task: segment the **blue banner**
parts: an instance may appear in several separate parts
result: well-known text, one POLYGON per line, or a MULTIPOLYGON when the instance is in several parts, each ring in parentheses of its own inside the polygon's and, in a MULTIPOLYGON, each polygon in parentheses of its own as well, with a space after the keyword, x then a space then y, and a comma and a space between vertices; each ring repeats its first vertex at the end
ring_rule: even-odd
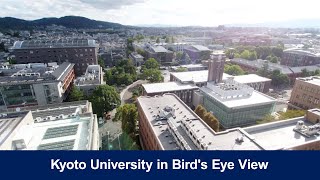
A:
POLYGON ((284 177, 287 179, 305 179, 308 177, 317 176, 319 171, 320 151, 215 151, 81 151, 0 151, 1 160, 0 165, 0 170, 3 177, 7 176, 14 179, 20 179, 43 178, 60 180, 74 178, 80 179, 97 178, 101 177, 104 178, 129 179, 127 178, 135 179, 139 178, 144 179, 154 178, 156 179, 189 178, 232 179, 236 178, 255 179, 267 179, 284 177))

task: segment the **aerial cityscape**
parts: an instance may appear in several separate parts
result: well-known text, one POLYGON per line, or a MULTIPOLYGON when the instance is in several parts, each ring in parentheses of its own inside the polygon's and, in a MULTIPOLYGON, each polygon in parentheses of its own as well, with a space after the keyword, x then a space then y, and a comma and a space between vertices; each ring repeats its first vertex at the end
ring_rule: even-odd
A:
POLYGON ((272 0, 266 4, 278 3, 277 6, 266 5, 266 9, 274 8, 270 15, 262 16, 257 5, 253 5, 250 14, 245 4, 253 1, 235 2, 227 7, 229 0, 216 7, 209 0, 190 1, 126 0, 122 1, 102 0, 98 1, 72 0, 35 1, 25 7, 20 0, 6 1, 1 2, 0 23, 0 150, 202 150, 320 150, 320 15, 315 15, 311 12, 318 12, 317 5, 305 11, 303 5, 294 5, 288 10, 283 10, 284 3, 272 0))

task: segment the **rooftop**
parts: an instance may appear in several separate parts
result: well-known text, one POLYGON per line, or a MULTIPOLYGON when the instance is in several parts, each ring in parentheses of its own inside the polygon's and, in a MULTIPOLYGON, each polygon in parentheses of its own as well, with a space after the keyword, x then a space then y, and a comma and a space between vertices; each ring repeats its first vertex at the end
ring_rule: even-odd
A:
POLYGON ((250 74, 246 75, 234 76, 234 80, 239 83, 245 84, 250 83, 265 82, 271 81, 272 80, 264 77, 261 77, 261 76, 254 74, 250 74))
POLYGON ((248 86, 243 84, 240 84, 231 80, 227 80, 223 82, 225 83, 215 84, 211 83, 213 82, 208 82, 207 86, 200 88, 200 90, 206 95, 218 101, 226 106, 226 107, 231 108, 241 108, 248 107, 265 104, 270 104, 275 102, 275 99, 259 92, 248 86))
POLYGON ((139 97, 138 102, 146 116, 159 142, 164 150, 175 150, 179 149, 194 150, 202 149, 211 150, 260 150, 261 148, 247 137, 245 133, 238 129, 216 133, 209 127, 188 107, 174 94, 166 94, 162 96, 148 97, 139 97), (242 137, 244 141, 239 143, 235 140, 240 137, 242 137), (175 140, 176 136, 180 140, 175 140), (177 142, 181 142, 180 146, 177 142))
POLYGON ((18 84, 22 84, 39 83, 45 82, 62 81, 73 68, 74 64, 66 62, 65 62, 58 66, 55 64, 34 63, 26 64, 21 64, 13 65, 0 69, 2 76, 0 76, 0 85, 18 84))
POLYGON ((302 121, 305 127, 313 125, 304 118, 304 117, 297 118, 265 124, 244 128, 244 130, 254 138, 256 142, 260 144, 264 149, 269 150, 289 149, 289 148, 305 144, 314 141, 320 141, 320 135, 305 136, 300 132, 293 130, 296 128, 298 121, 302 121))
POLYGON ((165 82, 167 83, 162 83, 144 84, 142 85, 147 93, 156 93, 167 92, 178 91, 185 90, 198 89, 198 87, 194 85, 190 84, 182 84, 178 82, 165 82))
POLYGON ((150 48, 153 52, 158 53, 165 53, 170 52, 168 50, 161 46, 151 46, 150 48))
MULTIPOLYGON (((207 82, 208 78, 208 70, 204 70, 200 71, 189 71, 183 72, 171 73, 171 75, 177 78, 180 82, 185 83, 189 82, 198 83, 202 83, 207 82)), ((223 78, 231 77, 232 76, 224 73, 223 76, 223 78)))
POLYGON ((210 49, 204 46, 200 45, 192 45, 189 47, 198 51, 210 51, 210 49))
POLYGON ((0 147, 12 134, 16 129, 18 125, 22 123, 28 113, 29 112, 17 112, 13 113, 1 113, 0 116, 0 147))
POLYGON ((287 49, 283 51, 286 53, 299 54, 306 55, 314 57, 320 57, 320 51, 315 49, 310 49, 312 48, 308 49, 297 48, 293 48, 291 49, 287 49))
POLYGON ((319 86, 320 86, 320 76, 311 76, 313 77, 298 78, 297 79, 305 82, 319 86))
POLYGON ((95 40, 81 39, 59 39, 57 40, 36 40, 20 41, 16 41, 13 46, 12 49, 24 49, 43 48, 58 48, 77 47, 95 47, 97 46, 95 42, 95 40))
POLYGON ((102 79, 101 74, 102 69, 100 65, 89 65, 87 68, 85 75, 77 78, 75 81, 75 83, 77 86, 90 85, 98 85, 102 83, 102 79))

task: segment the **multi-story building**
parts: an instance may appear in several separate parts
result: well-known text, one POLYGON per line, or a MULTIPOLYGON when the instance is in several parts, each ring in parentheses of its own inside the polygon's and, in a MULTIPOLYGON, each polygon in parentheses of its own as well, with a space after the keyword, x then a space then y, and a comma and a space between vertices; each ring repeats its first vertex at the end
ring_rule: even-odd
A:
POLYGON ((139 123, 140 141, 143 149, 148 150, 283 150, 287 149, 292 150, 320 150, 320 136, 316 135, 320 132, 320 125, 315 123, 319 121, 320 113, 320 109, 313 109, 308 111, 306 117, 301 117, 243 128, 235 128, 220 132, 215 132, 180 99, 175 94, 163 94, 165 95, 151 97, 143 96, 139 97, 137 103, 139 118, 139 123))
POLYGON ((75 64, 75 72, 78 76, 84 74, 88 65, 93 65, 98 64, 97 56, 98 46, 94 40, 80 39, 58 39, 60 40, 45 41, 39 40, 19 41, 15 42, 12 48, 14 54, 16 58, 17 63, 45 63, 56 62, 61 65, 64 62, 70 62, 75 64))
POLYGON ((103 84, 103 73, 102 69, 100 65, 89 65, 84 76, 78 77, 74 82, 75 86, 79 88, 82 92, 83 91, 86 96, 90 96, 96 87, 103 84))
POLYGON ((56 104, 47 106, 40 106, 29 108, 27 107, 20 112, 10 112, 1 113, 0 118, 0 144, 0 150, 98 150, 100 145, 100 141, 98 129, 97 118, 92 112, 91 103, 87 101, 81 101, 77 102, 56 104))
POLYGON ((295 49, 290 49, 284 50, 281 60, 281 65, 284 65, 292 67, 303 66, 308 66, 313 65, 320 64, 320 53, 318 52, 314 52, 313 50, 303 49, 293 48, 295 49))
POLYGON ((1 71, 2 76, 0 76, 0 109, 15 108, 28 106, 41 105, 45 105, 53 103, 62 102, 67 96, 69 92, 71 86, 75 77, 74 70, 74 64, 69 63, 65 62, 58 66, 53 63, 48 65, 46 64, 23 64, 13 65, 9 67, 4 67, 1 71))
POLYGON ((166 93, 171 93, 175 94, 185 103, 190 106, 192 105, 193 95, 194 91, 198 90, 200 88, 199 87, 192 84, 182 84, 178 82, 168 82, 166 83, 162 83, 144 84, 142 85, 144 90, 143 93, 144 96, 149 96, 162 95, 166 93))
POLYGON ((157 60, 160 64, 168 64, 172 63, 173 59, 173 52, 168 50, 161 46, 151 46, 151 45, 146 48, 145 47, 146 57, 147 55, 146 59, 153 58, 157 60))
POLYGON ((298 78, 296 79, 294 87, 292 91, 290 99, 290 103, 302 108, 305 109, 319 108, 320 106, 320 76, 313 76, 315 77, 298 78))
POLYGON ((255 122, 261 119, 272 112, 275 103, 275 99, 259 92, 250 87, 246 85, 235 82, 233 79, 229 79, 217 84, 212 82, 208 82, 207 86, 200 88, 200 92, 196 92, 194 96, 195 97, 194 104, 195 107, 200 103, 209 111, 213 113, 219 120, 221 124, 224 128, 228 128, 240 126, 244 126, 257 123, 255 122))
POLYGON ((197 62, 198 60, 198 62, 202 60, 206 60, 210 59, 211 50, 204 46, 198 45, 192 45, 187 47, 184 49, 184 53, 185 51, 193 62, 197 62))
POLYGON ((141 55, 135 52, 133 54, 132 52, 129 56, 129 57, 133 62, 136 66, 141 66, 144 62, 144 57, 141 55))

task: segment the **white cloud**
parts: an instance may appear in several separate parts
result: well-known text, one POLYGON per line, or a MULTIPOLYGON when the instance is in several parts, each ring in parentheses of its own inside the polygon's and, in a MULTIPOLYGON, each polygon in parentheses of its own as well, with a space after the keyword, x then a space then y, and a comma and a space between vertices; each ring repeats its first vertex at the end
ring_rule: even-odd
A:
POLYGON ((11 16, 26 19, 35 19, 45 17, 59 17, 67 15, 77 15, 99 20, 110 21, 133 25, 140 24, 161 24, 184 25, 195 25, 210 26, 222 24, 239 23, 254 23, 294 19, 313 18, 320 18, 320 14, 318 13, 318 8, 320 4, 317 0, 292 1, 286 0, 231 0, 218 1, 210 0, 31 0, 0 0, 0 16, 11 16))

